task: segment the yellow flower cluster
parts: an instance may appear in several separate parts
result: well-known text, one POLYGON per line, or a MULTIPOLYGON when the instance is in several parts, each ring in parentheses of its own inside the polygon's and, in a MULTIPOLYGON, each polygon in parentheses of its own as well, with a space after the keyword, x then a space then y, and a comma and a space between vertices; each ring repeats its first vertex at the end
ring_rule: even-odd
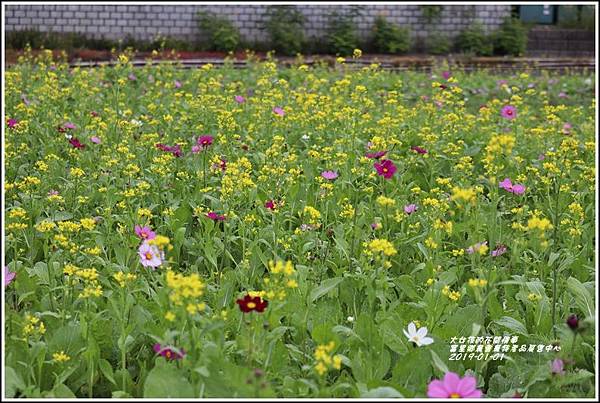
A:
POLYGON ((382 195, 376 199, 376 201, 380 206, 385 207, 391 207, 395 205, 395 200, 382 195))
POLYGON ((128 283, 135 281, 137 279, 137 275, 130 273, 125 273, 122 271, 118 271, 117 273, 113 274, 113 278, 118 282, 121 288, 124 288, 127 284, 128 283))
POLYGON ((266 296, 267 299, 272 300, 276 299, 283 300, 287 295, 286 289, 293 289, 298 287, 298 283, 295 277, 296 273, 292 262, 288 260, 284 263, 283 261, 270 261, 268 265, 270 276, 264 279, 265 286, 266 290, 261 297, 266 296))
POLYGON ((229 163, 221 181, 221 195, 222 199, 226 199, 235 194, 242 193, 254 188, 256 185, 252 179, 251 175, 252 171, 252 164, 246 157, 242 157, 234 162, 229 163))
POLYGON ((73 284, 79 283, 81 281, 84 287, 82 291, 78 296, 78 298, 88 298, 93 296, 98 297, 102 296, 103 293, 102 288, 98 281, 99 276, 97 270, 94 268, 85 268, 83 269, 71 264, 67 264, 63 269, 63 273, 69 278, 70 278, 73 284))
POLYGON ((353 218, 355 214, 355 208, 350 204, 348 199, 346 197, 342 202, 340 216, 342 218, 353 218))
POLYGON ((304 216, 308 217, 309 221, 308 222, 311 226, 319 227, 319 221, 321 217, 321 213, 316 209, 315 208, 310 206, 306 206, 303 211, 304 216))
POLYGON ((57 362, 58 363, 62 363, 70 360, 72 358, 63 352, 65 351, 61 351, 59 352, 53 353, 52 358, 53 356, 53 361, 57 362))
POLYGON ((25 324, 23 328, 23 334, 25 337, 39 335, 43 335, 46 331, 45 324, 37 317, 26 313, 25 318, 25 324))
POLYGON ((168 270, 166 274, 166 282, 171 291, 169 295, 170 301, 177 306, 181 306, 186 302, 186 310, 188 314, 192 315, 198 312, 202 312, 206 307, 205 302, 198 303, 197 299, 203 295, 205 286, 198 273, 194 273, 188 276, 168 270))
POLYGON ((442 290, 442 294, 449 298, 451 300, 455 302, 456 302, 460 299, 461 295, 460 291, 455 291, 451 290, 449 286, 447 284, 442 290))
POLYGON ((452 187, 452 194, 451 199, 455 201, 463 201, 469 203, 475 202, 476 198, 476 193, 475 189, 471 188, 465 188, 465 189, 458 187, 452 187))
POLYGON ((397 254, 397 251, 391 242, 387 240, 383 239, 375 239, 364 243, 365 249, 365 253, 370 256, 374 254, 380 253, 386 256, 392 256, 397 254))
POLYGON ((473 288, 482 287, 486 286, 488 282, 484 279, 478 279, 472 278, 468 280, 468 285, 473 288))
POLYGON ((315 366, 315 370, 322 376, 330 369, 335 369, 337 370, 341 369, 342 357, 339 355, 331 355, 335 347, 335 342, 331 341, 327 344, 317 346, 314 353, 314 356, 317 362, 315 366))

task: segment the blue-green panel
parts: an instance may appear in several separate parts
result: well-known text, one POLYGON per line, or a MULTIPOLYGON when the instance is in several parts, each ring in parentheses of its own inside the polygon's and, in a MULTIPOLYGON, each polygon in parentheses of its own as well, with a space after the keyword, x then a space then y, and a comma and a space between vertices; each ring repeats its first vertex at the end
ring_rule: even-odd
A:
POLYGON ((520 6, 519 10, 519 14, 521 21, 526 22, 541 24, 550 24, 554 23, 554 15, 556 6, 548 5, 534 5, 530 6, 520 6))

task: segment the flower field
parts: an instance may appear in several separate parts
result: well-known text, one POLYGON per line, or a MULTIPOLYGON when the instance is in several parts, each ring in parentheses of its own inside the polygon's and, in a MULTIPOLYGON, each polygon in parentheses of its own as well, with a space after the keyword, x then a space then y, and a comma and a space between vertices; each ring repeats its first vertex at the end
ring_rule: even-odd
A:
POLYGON ((582 74, 523 73, 496 75, 482 71, 466 73, 441 66, 431 73, 384 71, 376 65, 354 69, 341 58, 333 66, 296 64, 288 68, 249 57, 248 69, 206 67, 180 70, 176 63, 134 68, 125 52, 116 66, 74 70, 46 56, 26 57, 5 72, 4 181, 4 345, 6 394, 11 397, 593 397, 595 392, 595 76, 582 74))

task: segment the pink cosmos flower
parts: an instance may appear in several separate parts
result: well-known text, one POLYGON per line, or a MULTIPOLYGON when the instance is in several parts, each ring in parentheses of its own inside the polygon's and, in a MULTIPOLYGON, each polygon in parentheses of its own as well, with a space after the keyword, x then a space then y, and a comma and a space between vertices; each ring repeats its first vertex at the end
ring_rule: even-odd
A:
POLYGON ((558 95, 559 98, 568 98, 568 95, 566 93, 561 91, 558 95))
POLYGON ((451 72, 449 71, 443 71, 442 73, 442 77, 447 80, 451 77, 451 72))
POLYGON ((227 218, 223 215, 220 215, 215 212, 210 212, 206 214, 206 216, 214 221, 223 221, 227 218))
POLYGON ((100 138, 96 136, 92 136, 89 140, 96 144, 101 144, 101 140, 100 138))
POLYGON ((85 145, 80 142, 77 138, 73 137, 69 139, 69 142, 74 148, 81 149, 85 148, 85 145))
POLYGON ((132 81, 136 81, 137 79, 137 77, 132 73, 131 73, 128 75, 128 79, 132 81))
POLYGON ((442 380, 434 380, 429 383, 427 392, 427 396, 431 398, 479 398, 482 396, 482 392, 476 388, 476 378, 472 376, 466 376, 460 379, 459 375, 453 372, 447 372, 442 380))
POLYGON ((283 117, 285 114, 285 110, 280 107, 274 107, 272 110, 274 113, 278 115, 283 117))
POLYGON ((427 154, 428 151, 425 149, 419 146, 413 146, 412 145, 411 150, 414 151, 419 154, 427 154))
POLYGON ((161 253, 158 248, 154 245, 150 245, 146 240, 139 246, 138 253, 140 257, 140 263, 145 267, 151 267, 154 269, 162 264, 161 253))
POLYGON ((321 174, 321 176, 325 179, 330 180, 334 180, 338 177, 338 173, 335 171, 323 171, 321 174))
POLYGON ((18 124, 18 120, 11 118, 7 121, 8 128, 13 128, 18 124))
POLYGON ((62 127, 66 129, 76 129, 76 125, 74 123, 70 122, 66 122, 62 127))
POLYGON ((390 160, 385 159, 382 163, 377 162, 373 165, 376 170, 378 175, 382 176, 386 179, 388 179, 392 178, 397 169, 393 162, 390 160))
POLYGON ((51 190, 48 192, 48 196, 52 196, 60 194, 59 193, 59 192, 55 190, 51 190))
POLYGON ((488 244, 487 240, 483 242, 481 242, 474 244, 476 245, 471 246, 468 248, 466 250, 468 254, 473 254, 479 251, 481 247, 488 244))
POLYGON ((511 193, 518 194, 516 195, 521 195, 525 192, 526 188, 524 185, 520 184, 514 184, 514 186, 509 178, 505 178, 504 180, 499 183, 499 187, 511 193))
POLYGON ((134 229, 135 231, 136 236, 143 240, 150 240, 155 238, 156 237, 156 233, 148 226, 141 227, 140 225, 136 225, 134 229))
POLYGON ((415 212, 418 208, 416 204, 409 204, 405 206, 404 207, 404 212, 409 215, 415 212))
POLYGON ((551 362, 551 371, 553 375, 564 375, 565 371, 564 370, 564 361, 559 358, 555 359, 551 362))
POLYGON ((237 103, 241 104, 245 102, 245 98, 244 97, 240 95, 236 95, 234 98, 237 103))
POLYGON ((511 120, 517 117, 517 111, 515 107, 511 105, 507 105, 502 108, 501 112, 501 116, 505 118, 511 120))
POLYGON ((4 268, 4 287, 8 286, 14 279, 16 275, 16 272, 11 272, 7 265, 4 268))
POLYGON ((492 251, 491 254, 493 257, 497 257, 502 255, 507 251, 507 247, 505 245, 501 244, 500 244, 496 246, 495 250, 492 251))
POLYGON ((175 360, 182 359, 185 355, 185 351, 182 349, 177 349, 175 350, 167 346, 162 347, 159 343, 155 343, 153 347, 155 353, 164 357, 168 360, 175 360))
POLYGON ((175 80, 174 84, 175 88, 180 88, 182 85, 180 81, 176 80, 175 80))
POLYGON ((563 124, 562 133, 565 135, 569 135, 571 131, 572 127, 573 126, 569 123, 567 122, 563 124))
POLYGON ((276 205, 274 201, 273 200, 269 200, 265 202, 265 208, 272 210, 274 210, 276 209, 276 205))

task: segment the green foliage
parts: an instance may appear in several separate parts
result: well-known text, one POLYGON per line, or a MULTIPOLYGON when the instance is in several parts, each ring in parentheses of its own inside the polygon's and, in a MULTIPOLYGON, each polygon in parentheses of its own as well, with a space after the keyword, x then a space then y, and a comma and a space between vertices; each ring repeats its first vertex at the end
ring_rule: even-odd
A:
POLYGON ((521 21, 515 18, 506 18, 498 30, 494 33, 494 51, 496 54, 505 55, 520 56, 524 54, 527 44, 527 30, 521 22, 521 21))
POLYGON ((360 15, 360 11, 357 9, 352 9, 349 13, 341 14, 334 11, 329 17, 329 23, 327 33, 327 43, 330 52, 340 55, 348 55, 352 54, 353 50, 359 46, 359 40, 356 28, 355 18, 360 15))
POLYGON ((240 44, 240 33, 236 26, 226 18, 212 13, 200 11, 198 15, 199 28, 208 39, 207 44, 210 50, 225 51, 232 51, 237 49, 240 44))
POLYGON ((420 5, 422 16, 428 24, 434 23, 440 18, 443 10, 443 6, 437 5, 420 5))
POLYGON ((447 54, 451 49, 451 42, 449 38, 445 35, 439 32, 435 32, 430 34, 427 38, 426 43, 426 48, 429 53, 436 55, 447 54))
POLYGON ((410 48, 410 35, 408 29, 389 22, 384 17, 380 16, 376 18, 373 28, 373 42, 374 48, 377 52, 397 54, 398 53, 406 53, 410 48))
POLYGON ((116 42, 107 39, 99 38, 91 38, 79 33, 71 33, 43 32, 33 29, 11 31, 6 33, 5 43, 6 49, 23 49, 28 45, 33 49, 60 49, 68 51, 76 49, 82 49, 109 50, 116 46, 116 42))
POLYGON ((473 23, 459 34, 456 38, 455 42, 457 50, 465 53, 478 55, 479 56, 490 56, 493 51, 493 44, 490 36, 485 33, 483 26, 479 21, 473 23))
POLYGON ((270 38, 270 44, 273 50, 285 55, 294 55, 302 51, 304 40, 303 23, 304 25, 304 15, 294 6, 269 6, 267 13, 268 17, 264 27, 268 33, 270 38))

